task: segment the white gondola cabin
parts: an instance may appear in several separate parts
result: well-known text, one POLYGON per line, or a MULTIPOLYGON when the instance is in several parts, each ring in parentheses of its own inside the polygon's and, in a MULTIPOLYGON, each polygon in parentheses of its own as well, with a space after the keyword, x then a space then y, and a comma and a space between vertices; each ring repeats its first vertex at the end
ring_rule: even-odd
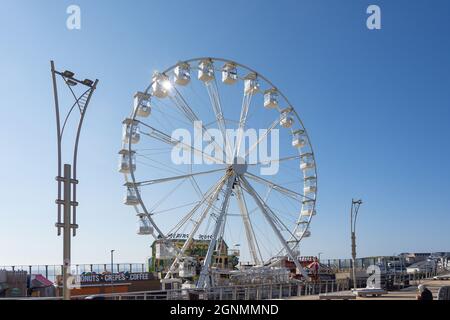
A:
POLYGON ((153 234, 153 229, 150 223, 150 222, 145 214, 138 214, 138 218, 137 234, 142 235, 149 235, 153 234))
POLYGON ((157 97, 160 98, 164 98, 168 96, 169 92, 170 89, 172 85, 170 82, 169 78, 165 75, 158 72, 155 72, 152 79, 152 94, 157 97))
POLYGON ((313 200, 305 200, 307 201, 303 201, 303 206, 301 212, 301 216, 304 217, 308 217, 316 215, 315 206, 315 201, 313 200))
POLYGON ((183 86, 187 85, 190 81, 191 79, 190 66, 188 63, 182 62, 175 67, 174 72, 174 82, 179 85, 183 86))
POLYGON ((151 98, 149 94, 141 92, 137 92, 134 96, 134 110, 136 111, 136 115, 140 117, 147 117, 150 115, 151 111, 150 100, 151 98))
POLYGON ((307 143, 306 135, 305 135, 303 130, 296 130, 298 131, 294 132, 292 143, 292 146, 296 148, 303 148, 307 143))
POLYGON ((304 194, 315 193, 317 189, 317 185, 316 183, 317 181, 315 176, 313 176, 305 178, 304 190, 304 194))
POLYGON ((155 245, 155 258, 161 260, 167 260, 172 259, 175 255, 174 249, 168 245, 164 244, 160 239, 155 245))
POLYGON ((184 261, 180 261, 179 266, 179 277, 186 278, 190 278, 195 276, 196 274, 196 266, 194 260, 187 257, 182 260, 184 261))
POLYGON ((312 153, 306 153, 301 155, 301 160, 300 169, 304 171, 308 170, 313 169, 315 168, 315 164, 314 159, 312 153))
POLYGON ((293 119, 289 114, 289 112, 282 112, 280 119, 280 125, 285 128, 291 128, 293 124, 294 120, 293 119))
POLYGON ((227 63, 223 66, 222 71, 222 82, 226 84, 234 84, 238 80, 237 69, 235 64, 231 63, 227 63))
POLYGON ((213 80, 214 78, 214 66, 212 61, 208 59, 200 61, 198 68, 198 79, 201 81, 205 82, 209 82, 213 80))
POLYGON ((252 95, 258 92, 259 90, 259 82, 255 73, 249 73, 244 79, 244 93, 248 95, 252 95))
POLYGON ((311 235, 311 234, 310 230, 299 230, 296 232, 296 236, 299 238, 306 237, 310 237, 311 235))
POLYGON ((127 192, 125 197, 124 200, 124 204, 127 205, 131 206, 135 206, 139 204, 139 201, 136 193, 134 189, 132 188, 127 188, 127 192))
POLYGON ((119 151, 120 158, 119 159, 119 172, 124 173, 129 173, 132 171, 134 172, 136 169, 136 158, 135 151, 131 151, 131 152, 127 149, 123 149, 119 151), (131 162, 131 167, 130 165, 131 162))
POLYGON ((138 121, 128 118, 122 122, 123 126, 123 141, 124 143, 128 143, 130 139, 130 135, 131 137, 131 143, 134 144, 138 143, 140 139, 139 126, 139 125, 138 121))
POLYGON ((124 204, 127 205, 134 206, 139 204, 139 200, 135 189, 132 185, 133 184, 127 184, 127 191, 126 195, 124 199, 124 204))
POLYGON ((276 89, 268 89, 270 90, 266 90, 264 94, 264 107, 269 109, 273 109, 278 107, 278 93, 276 89))

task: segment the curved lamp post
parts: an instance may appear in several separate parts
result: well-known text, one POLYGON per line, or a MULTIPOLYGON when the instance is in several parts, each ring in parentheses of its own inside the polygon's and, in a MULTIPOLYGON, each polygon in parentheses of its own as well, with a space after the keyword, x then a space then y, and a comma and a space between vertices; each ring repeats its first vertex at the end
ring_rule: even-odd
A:
POLYGON ((58 237, 61 235, 61 228, 63 231, 63 295, 65 300, 70 300, 70 290, 69 285, 71 250, 71 236, 70 231, 73 230, 73 236, 76 236, 76 230, 78 226, 76 222, 76 208, 78 204, 76 200, 76 187, 78 183, 77 176, 77 165, 78 145, 82 126, 89 103, 98 83, 98 80, 93 81, 89 79, 81 80, 76 79, 73 72, 66 70, 62 72, 55 70, 54 61, 50 61, 52 75, 54 99, 56 119, 57 134, 58 174, 56 178, 58 187, 58 197, 56 201, 57 207, 57 220, 56 224, 58 237), (72 163, 65 163, 63 167, 62 152, 62 142, 65 128, 68 121, 74 110, 78 111, 79 117, 73 150, 72 159, 72 163), (69 90, 74 101, 61 123, 57 83, 57 77, 60 77, 69 90), (81 94, 77 94, 72 87, 79 85, 83 87, 81 94))
POLYGON ((355 289, 357 287, 356 282, 356 268, 355 264, 356 256, 356 234, 355 236, 356 221, 360 205, 362 204, 362 200, 356 200, 352 199, 351 212, 350 219, 351 217, 351 241, 352 257, 353 271, 352 269, 353 277, 353 285, 355 289))

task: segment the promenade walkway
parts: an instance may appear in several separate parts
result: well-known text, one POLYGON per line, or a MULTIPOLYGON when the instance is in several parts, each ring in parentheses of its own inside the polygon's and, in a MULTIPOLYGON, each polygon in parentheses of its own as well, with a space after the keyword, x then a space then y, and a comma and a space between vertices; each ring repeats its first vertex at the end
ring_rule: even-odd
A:
MULTIPOLYGON (((416 300, 417 290, 417 285, 419 284, 423 284, 428 287, 433 294, 434 299, 437 299, 438 289, 443 286, 450 286, 450 280, 423 280, 417 283, 417 284, 401 290, 395 291, 389 291, 388 294, 378 297, 357 297, 356 300, 416 300)), ((309 296, 294 297, 288 298, 286 299, 290 300, 319 300, 319 295, 313 295, 309 296)), ((346 292, 350 294, 350 291, 346 292)))

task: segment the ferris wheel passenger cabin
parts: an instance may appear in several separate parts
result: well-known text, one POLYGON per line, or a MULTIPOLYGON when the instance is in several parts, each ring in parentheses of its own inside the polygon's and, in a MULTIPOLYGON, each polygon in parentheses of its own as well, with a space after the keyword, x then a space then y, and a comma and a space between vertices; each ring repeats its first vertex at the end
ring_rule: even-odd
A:
POLYGON ((145 214, 141 213, 137 215, 139 217, 138 221, 138 225, 137 234, 142 235, 149 235, 153 234, 153 228, 150 224, 150 223, 145 214))
POLYGON ((190 68, 189 64, 184 62, 181 62, 175 67, 174 72, 174 82, 179 85, 184 86, 188 84, 190 82, 191 78, 190 72, 190 68))
POLYGON ((270 109, 274 109, 278 107, 278 93, 276 89, 272 88, 273 89, 269 89, 264 92, 264 107, 270 109))
POLYGON ((169 90, 171 86, 169 79, 167 76, 161 73, 157 72, 155 72, 152 78, 152 94, 157 97, 162 99, 167 97, 169 93, 169 90))
POLYGON ((293 124, 294 121, 292 117, 290 116, 288 111, 283 111, 285 112, 282 112, 280 121, 280 125, 285 128, 291 128, 293 124))
POLYGON ((304 201, 303 202, 303 207, 301 212, 301 216, 304 217, 310 217, 316 215, 315 204, 315 200, 309 199, 304 201))
POLYGON ((311 235, 311 231, 309 230, 300 230, 296 232, 296 236, 300 238, 303 237, 310 237, 311 235))
POLYGON ((135 189, 132 183, 126 183, 127 189, 126 195, 124 199, 124 204, 126 205, 135 206, 139 204, 139 200, 135 189))
POLYGON ((245 77, 244 84, 244 93, 247 95, 252 95, 258 92, 260 86, 257 77, 258 76, 254 73, 250 73, 245 77))
POLYGON ((316 184, 317 180, 315 176, 305 177, 304 192, 304 194, 315 193, 317 189, 316 184))
POLYGON ((137 116, 142 117, 147 117, 149 116, 151 112, 150 99, 151 99, 150 95, 142 92, 137 92, 134 96, 134 109, 136 113, 137 116))
POLYGON ((292 143, 292 146, 298 148, 303 148, 307 143, 306 137, 304 134, 304 130, 298 130, 294 132, 292 143))
POLYGON ((301 160, 300 169, 304 171, 308 170, 313 169, 315 168, 315 164, 314 160, 313 155, 312 153, 306 153, 301 155, 301 160))
POLYGON ((235 64, 231 63, 227 63, 223 66, 222 71, 222 81, 224 84, 228 84, 230 85, 234 84, 238 80, 237 69, 235 64))
POLYGON ((131 152, 127 149, 123 149, 119 151, 120 158, 119 161, 119 172, 124 173, 129 173, 132 171, 134 172, 136 169, 136 158, 135 151, 131 151, 131 152), (130 161, 131 163, 131 168, 130 165, 130 161))
POLYGON ((131 143, 134 144, 138 143, 140 140, 139 126, 139 122, 135 120, 128 118, 122 122, 123 126, 123 141, 124 143, 128 143, 131 134, 131 143))
POLYGON ((208 59, 200 61, 200 62, 198 66, 198 79, 201 81, 205 82, 209 82, 213 80, 214 78, 214 67, 212 61, 208 59))

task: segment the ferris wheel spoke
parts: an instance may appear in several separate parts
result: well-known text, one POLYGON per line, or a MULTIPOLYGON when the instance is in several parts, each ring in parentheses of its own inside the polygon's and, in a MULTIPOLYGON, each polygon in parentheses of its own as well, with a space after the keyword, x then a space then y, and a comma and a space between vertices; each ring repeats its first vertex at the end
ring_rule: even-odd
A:
MULTIPOLYGON (((186 119, 175 117, 175 116, 162 111, 172 107, 172 105, 160 101, 157 103, 153 103, 154 109, 157 113, 164 117, 165 120, 172 119, 184 125, 189 125, 192 123, 189 121, 184 120, 186 119), (161 103, 162 107, 158 105, 161 103)), ((185 115, 178 110, 176 110, 178 115, 182 117, 186 117, 185 115)), ((160 120, 156 119, 155 120, 163 127, 164 127, 164 125, 160 120)), ((174 127, 172 123, 169 124, 171 124, 173 128, 174 127)))
POLYGON ((269 224, 280 242, 286 251, 288 255, 293 261, 296 266, 305 278, 309 278, 306 273, 294 255, 286 240, 281 233, 274 222, 272 217, 273 215, 273 211, 271 216, 270 212, 269 214, 270 209, 262 200, 258 193, 254 190, 245 177, 241 176, 240 180, 242 183, 245 190, 251 195, 263 214, 269 224))
POLYGON ((269 127, 264 133, 264 134, 259 137, 258 141, 251 146, 247 151, 245 155, 244 160, 263 140, 268 136, 271 131, 279 125, 280 119, 278 118, 274 120, 269 127))
MULTIPOLYGON (((154 165, 151 165, 147 163, 138 161, 138 163, 141 163, 146 166, 152 167, 159 170, 164 171, 168 171, 173 173, 178 176, 180 175, 184 176, 185 175, 191 175, 187 177, 192 185, 194 189, 199 196, 200 200, 202 198, 203 194, 194 176, 192 176, 192 166, 191 164, 190 170, 191 174, 187 174, 183 171, 172 168, 168 168, 166 164, 155 160, 141 154, 138 154, 138 156, 142 157, 148 160, 149 161, 154 162, 162 166, 158 167, 154 165)), ((218 169, 218 171, 223 170, 225 169, 218 169)))
POLYGON ((281 186, 271 181, 255 175, 248 172, 244 173, 244 174, 246 178, 247 177, 257 182, 259 182, 266 185, 279 192, 293 199, 298 201, 302 201, 306 199, 309 200, 314 200, 314 199, 294 191, 281 186))
MULTIPOLYGON (((223 180, 226 180, 226 177, 223 177, 206 192, 203 198, 199 201, 195 207, 191 210, 178 222, 176 226, 171 229, 168 233, 169 234, 173 234, 178 232, 188 221, 192 221, 192 217, 196 212, 210 197, 212 193, 216 190, 223 180)), ((219 187, 219 193, 221 189, 219 187)))
MULTIPOLYGON (((193 110, 189 105, 187 101, 183 96, 180 91, 175 88, 177 87, 173 87, 175 94, 174 96, 171 96, 171 98, 174 103, 191 123, 192 124, 194 124, 200 120, 193 110)), ((205 125, 204 126, 202 122, 202 126, 201 128, 203 131, 205 135, 207 135, 209 139, 211 139, 223 154, 225 158, 226 154, 221 145, 216 142, 211 136, 205 125)), ((220 105, 220 98, 219 100, 219 107, 220 105)), ((217 90, 217 94, 218 96, 218 92, 217 90)))
POLYGON ((221 171, 225 171, 225 167, 220 169, 212 170, 194 173, 183 175, 175 176, 164 178, 158 179, 148 180, 137 182, 134 183, 135 186, 145 186, 162 183, 176 180, 188 178, 201 175, 204 175, 221 171))
POLYGON ((203 221, 207 216, 211 208, 219 193, 223 187, 227 180, 227 175, 225 175, 214 188, 212 193, 208 194, 201 203, 194 208, 194 213, 207 200, 208 200, 207 206, 197 221, 193 221, 194 226, 192 231, 189 234, 189 236, 178 253, 169 270, 165 277, 167 280, 175 270, 177 265, 180 261, 183 256, 184 256, 185 252, 190 246, 192 242, 194 237, 203 221))
POLYGON ((269 208, 271 207, 267 206, 267 196, 263 201, 264 204, 266 205, 268 213, 273 217, 273 222, 274 222, 277 227, 278 225, 279 230, 283 230, 287 232, 292 237, 296 239, 295 235, 293 234, 283 221, 284 220, 281 220, 275 211, 273 207, 269 208))
POLYGON ((238 202, 245 230, 247 241, 249 245, 250 253, 253 259, 254 265, 261 265, 263 261, 264 261, 258 244, 256 240, 255 234, 252 226, 244 195, 240 186, 240 185, 236 184, 236 198, 238 202), (259 253, 259 258, 258 256, 259 253))
POLYGON ((195 202, 190 202, 186 204, 181 205, 166 209, 152 212, 153 217, 155 215, 169 212, 183 208, 192 206, 193 204, 197 204, 201 201, 193 201, 195 202))
MULTIPOLYGON (((205 84, 210 100, 215 116, 219 129, 222 134, 222 137, 227 150, 228 154, 231 155, 231 150, 229 145, 227 142, 226 126, 219 93, 215 76, 214 80, 208 81, 205 84)), ((226 163, 229 159, 227 157, 227 153, 223 150, 225 157, 226 163)))
POLYGON ((175 105, 180 111, 189 121, 190 123, 194 123, 195 121, 199 121, 199 119, 180 92, 176 87, 172 87, 174 91, 175 94, 170 96, 170 98, 175 105))
POLYGON ((236 149, 234 155, 236 157, 240 154, 240 150, 244 134, 243 130, 244 131, 246 124, 248 113, 253 94, 249 94, 245 93, 243 97, 240 116, 238 132, 237 133, 237 144, 236 149))
POLYGON ((201 155, 214 163, 219 164, 226 164, 220 158, 213 157, 194 147, 179 140, 173 138, 169 135, 141 121, 138 122, 142 124, 146 127, 150 129, 150 132, 140 132, 143 134, 175 147, 180 147, 186 150, 188 150, 201 155))
POLYGON ((247 165, 252 166, 265 165, 269 165, 273 163, 280 163, 289 161, 293 160, 297 160, 301 158, 301 155, 296 155, 294 156, 290 156, 282 158, 271 160, 264 161, 260 161, 255 163, 250 163, 247 165))

